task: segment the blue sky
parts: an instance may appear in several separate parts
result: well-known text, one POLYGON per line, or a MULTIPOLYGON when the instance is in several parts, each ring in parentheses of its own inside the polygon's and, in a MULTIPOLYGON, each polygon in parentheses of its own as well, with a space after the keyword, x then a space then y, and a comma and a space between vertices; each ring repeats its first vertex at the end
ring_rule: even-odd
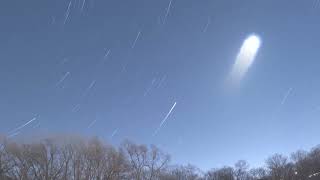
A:
POLYGON ((0 7, 0 97, 1 121, 0 132, 6 134, 37 116, 37 119, 19 130, 19 134, 15 138, 44 134, 64 133, 98 137, 116 145, 127 138, 139 143, 157 145, 172 155, 174 163, 190 163, 204 169, 226 164, 230 165, 240 159, 246 159, 253 165, 261 165, 266 157, 276 152, 287 154, 300 148, 307 149, 319 143, 318 138, 320 96, 319 75, 320 3, 316 0, 305 1, 299 0, 282 1, 226 0, 172 0, 168 11, 170 0, 86 0, 84 5, 82 0, 72 0, 68 12, 69 1, 30 0, 32 1, 4 1, 0 7), (237 87, 226 87, 225 82, 244 39, 253 32, 259 35, 262 43, 255 61, 237 87), (152 135, 175 102, 176 106, 155 137, 152 135), (104 57, 109 50, 109 56, 104 57))

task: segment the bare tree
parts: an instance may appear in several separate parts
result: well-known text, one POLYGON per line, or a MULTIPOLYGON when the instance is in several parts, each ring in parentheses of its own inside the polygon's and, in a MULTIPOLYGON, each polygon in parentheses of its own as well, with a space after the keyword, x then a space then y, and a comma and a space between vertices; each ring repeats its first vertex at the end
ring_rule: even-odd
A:
POLYGON ((19 143, 10 141, 5 138, 0 138, 0 179, 7 180, 95 180, 301 180, 305 179, 316 180, 320 179, 320 146, 314 148, 309 151, 298 151, 292 154, 290 160, 284 156, 277 153, 266 160, 266 168, 257 168, 249 170, 249 165, 246 161, 242 160, 235 163, 234 168, 226 166, 218 169, 214 169, 209 171, 204 174, 197 168, 191 165, 183 166, 169 166, 170 156, 159 149, 155 146, 138 145, 128 141, 124 143, 117 149, 111 145, 104 143, 97 138, 88 140, 82 139, 78 140, 64 141, 54 138, 50 138, 30 143, 19 143))
POLYGON ((128 171, 128 162, 124 154, 121 150, 118 151, 112 147, 109 147, 107 150, 106 168, 104 172, 104 176, 106 180, 118 180, 125 179, 127 176, 126 172, 128 171))
POLYGON ((266 163, 268 168, 270 171, 270 173, 271 179, 276 180, 289 180, 293 179, 294 173, 293 164, 288 161, 287 157, 284 156, 279 154, 276 154, 271 157, 267 159, 266 163))
POLYGON ((42 142, 31 144, 30 147, 28 154, 28 158, 27 158, 30 168, 31 166, 31 171, 35 179, 48 179, 52 180, 57 179, 61 179, 62 174, 63 170, 63 157, 61 154, 61 149, 56 142, 55 143, 53 139, 47 139, 42 142))
POLYGON ((64 176, 65 179, 68 179, 69 176, 71 178, 69 179, 80 180, 85 178, 85 171, 84 173, 85 167, 85 151, 86 147, 85 143, 81 143, 83 142, 79 143, 72 143, 67 145, 64 150, 65 167, 64 176))
POLYGON ((234 169, 231 167, 227 167, 227 166, 222 168, 216 169, 214 169, 208 172, 207 171, 206 178, 208 180, 234 180, 234 169))
POLYGON ((162 171, 164 171, 168 164, 170 160, 170 156, 166 154, 161 151, 156 147, 152 145, 149 152, 148 146, 142 145, 137 145, 132 143, 128 141, 126 141, 122 146, 122 152, 125 152, 127 158, 130 166, 129 166, 131 173, 131 178, 139 180, 146 179, 150 180, 154 179, 158 179, 162 171))
POLYGON ((6 147, 7 142, 5 138, 1 136, 0 139, 0 179, 9 179, 8 176, 9 171, 13 168, 12 163, 11 165, 10 160, 7 152, 6 151, 6 147))
POLYGON ((156 146, 152 145, 151 148, 150 152, 148 153, 147 168, 148 166, 149 176, 147 179, 151 180, 157 178, 159 178, 160 174, 166 169, 168 164, 170 160, 170 156, 169 155, 164 153, 159 149, 156 146))
POLYGON ((98 180, 103 178, 103 175, 104 169, 106 165, 106 148, 96 137, 88 142, 88 145, 85 151, 85 165, 86 165, 84 170, 85 176, 86 179, 91 180, 96 179, 98 180))
POLYGON ((31 168, 28 163, 28 150, 29 146, 24 144, 20 145, 16 143, 7 143, 5 147, 5 150, 9 158, 9 166, 13 167, 8 173, 10 177, 11 177, 14 179, 31 179, 31 171, 30 173, 31 168))
POLYGON ((186 165, 188 166, 181 166, 173 167, 167 175, 168 176, 164 179, 171 180, 199 180, 200 178, 200 170, 194 166, 190 165, 186 165))
POLYGON ((295 165, 294 170, 295 178, 298 179, 307 179, 310 174, 312 174, 312 170, 311 168, 312 166, 310 161, 308 157, 308 153, 305 151, 304 151, 301 150, 291 154, 291 159, 295 165))
POLYGON ((308 159, 307 163, 308 162, 310 169, 311 172, 308 173, 310 173, 308 177, 315 179, 319 179, 320 177, 320 145, 315 147, 309 152, 307 159, 308 159))
POLYGON ((242 160, 239 160, 239 161, 235 163, 234 173, 235 177, 236 180, 245 180, 249 179, 248 168, 249 170, 249 165, 246 161, 242 160))
POLYGON ((251 169, 249 173, 250 173, 250 179, 255 180, 264 180, 264 179, 266 180, 268 175, 267 171, 266 170, 266 169, 259 167, 261 168, 255 168, 251 169))
POLYGON ((140 180, 144 179, 147 163, 147 147, 144 145, 137 145, 132 143, 128 141, 122 144, 123 152, 125 152, 126 156, 128 159, 130 166, 129 166, 131 174, 131 178, 138 180, 140 180))

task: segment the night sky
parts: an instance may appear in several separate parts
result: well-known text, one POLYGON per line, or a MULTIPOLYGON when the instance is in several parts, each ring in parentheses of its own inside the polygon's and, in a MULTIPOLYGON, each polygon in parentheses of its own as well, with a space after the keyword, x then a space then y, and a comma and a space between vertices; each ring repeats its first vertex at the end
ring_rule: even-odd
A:
POLYGON ((276 152, 288 154, 300 148, 307 149, 319 143, 320 107, 320 3, 316 0, 123 0, 30 0, 26 1, 10 0, 1 0, 0 8, 0 132, 14 139, 52 134, 72 134, 84 136, 96 136, 117 146, 125 139, 129 139, 137 143, 154 144, 172 155, 172 163, 193 164, 204 169, 225 165, 231 165, 239 159, 246 159, 252 166, 261 165, 268 156, 276 152), (253 33, 261 38, 261 45, 252 64, 242 79, 235 85, 228 84, 227 80, 238 53, 245 39, 253 33))

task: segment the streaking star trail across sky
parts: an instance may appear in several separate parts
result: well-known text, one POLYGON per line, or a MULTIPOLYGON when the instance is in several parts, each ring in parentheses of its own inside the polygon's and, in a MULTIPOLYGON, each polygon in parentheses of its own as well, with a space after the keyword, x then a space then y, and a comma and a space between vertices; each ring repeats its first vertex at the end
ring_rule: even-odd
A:
POLYGON ((37 119, 35 116, 34 118, 33 118, 24 124, 14 129, 9 132, 9 136, 13 136, 12 135, 17 133, 17 131, 21 130, 23 128, 37 119))
POLYGON ((140 30, 137 34, 137 35, 131 47, 133 49, 135 46, 140 36, 141 32, 140 30))
POLYGON ((86 0, 83 0, 82 3, 81 10, 82 12, 85 6, 86 0))
POLYGON ((15 132, 7 136, 7 138, 12 138, 20 134, 20 132, 18 131, 16 132, 15 132))
POLYGON ((70 72, 66 72, 64 76, 56 83, 56 86, 59 86, 70 74, 70 72))
POLYGON ((72 1, 70 1, 68 5, 67 12, 66 10, 65 16, 64 23, 65 25, 69 17, 71 4, 72 4, 72 1))
POLYGON ((282 100, 281 103, 281 105, 285 104, 286 101, 288 97, 291 93, 293 89, 294 88, 289 88, 282 100))
POLYGON ((112 138, 117 134, 118 130, 119 129, 115 129, 112 134, 111 137, 112 138))
POLYGON ((234 64, 231 71, 230 76, 231 83, 239 83, 239 81, 243 78, 254 61, 257 53, 260 47, 261 43, 260 37, 254 34, 252 34, 245 39, 241 47, 234 64))
POLYGON ((170 0, 167 8, 166 7, 166 12, 163 23, 164 25, 166 22, 166 20, 170 12, 172 1, 173 0, 170 0))
POLYGON ((177 103, 175 102, 165 117, 162 121, 159 126, 155 131, 153 134, 154 137, 159 131, 170 115, 175 107, 177 103))
POLYGON ((96 84, 96 80, 93 80, 90 84, 86 89, 83 94, 83 97, 85 97, 90 91, 94 86, 96 84))
POLYGON ((95 124, 97 120, 93 120, 88 126, 87 128, 89 129, 90 128, 95 124))

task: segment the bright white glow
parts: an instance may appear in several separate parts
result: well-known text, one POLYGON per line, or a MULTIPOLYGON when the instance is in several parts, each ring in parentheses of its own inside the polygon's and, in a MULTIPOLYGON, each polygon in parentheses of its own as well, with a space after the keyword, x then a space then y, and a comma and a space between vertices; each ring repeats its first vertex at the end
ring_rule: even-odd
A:
POLYGON ((170 115, 175 107, 177 103, 178 102, 175 102, 165 117, 160 124, 158 128, 157 128, 153 134, 154 137, 159 131, 170 115))
POLYGON ((230 76, 232 82, 239 82, 243 77, 246 73, 253 62, 260 47, 261 43, 261 42, 260 38, 256 35, 253 34, 253 35, 248 36, 244 41, 238 54, 235 62, 232 69, 230 76))

